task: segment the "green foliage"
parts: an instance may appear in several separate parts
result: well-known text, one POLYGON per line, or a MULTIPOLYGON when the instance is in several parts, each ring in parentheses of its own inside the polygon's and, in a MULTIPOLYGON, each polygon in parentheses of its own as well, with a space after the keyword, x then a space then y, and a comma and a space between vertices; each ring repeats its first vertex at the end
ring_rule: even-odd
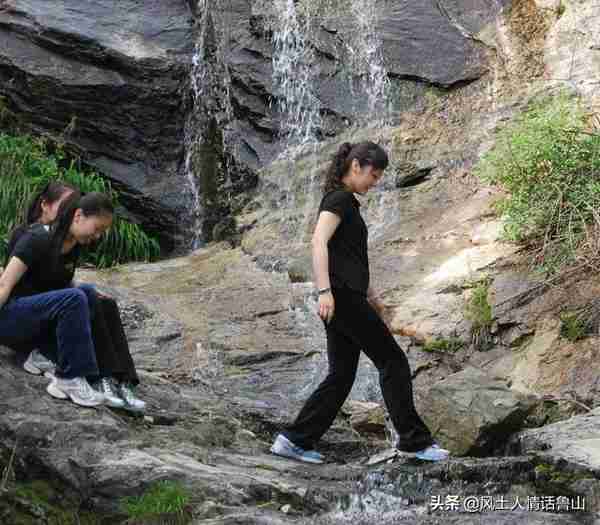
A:
POLYGON ((487 279, 478 283, 474 288, 470 297, 465 306, 465 318, 472 322, 473 330, 480 330, 491 326, 493 319, 492 308, 488 301, 488 295, 490 283, 487 279))
POLYGON ((584 479, 588 479, 592 476, 584 472, 578 472, 561 470, 555 465, 541 463, 535 467, 535 479, 536 486, 550 494, 554 494, 558 496, 574 496, 577 494, 573 490, 572 484, 584 479))
POLYGON ((28 525, 34 525, 42 523, 49 525, 99 525, 107 523, 117 523, 116 516, 108 515, 100 515, 96 512, 81 509, 79 500, 64 487, 45 480, 33 480, 29 481, 11 483, 6 490, 0 494, 0 514, 3 524, 28 525))
MULTIPOLYGON (((106 180, 93 173, 84 173, 78 170, 73 161, 65 167, 66 161, 60 148, 50 154, 47 145, 43 140, 23 136, 15 137, 0 133, 0 217, 0 260, 4 260, 10 233, 15 226, 20 223, 27 205, 34 194, 39 191, 51 180, 63 180, 73 184, 85 192, 97 191, 110 194, 117 206, 117 195, 106 180)), ((160 249, 158 242, 144 232, 138 225, 125 221, 117 216, 110 231, 106 235, 91 251, 84 250, 83 260, 101 268, 132 260, 153 260, 159 255, 160 249)))
POLYGON ((151 518, 164 514, 179 515, 183 516, 183 512, 190 499, 189 493, 180 483, 164 480, 154 484, 139 497, 134 497, 124 498, 122 502, 124 510, 130 518, 137 519, 151 518))
POLYGON ((439 338, 428 342, 424 345, 423 350, 429 352, 441 352, 454 353, 458 351, 464 347, 465 343, 459 338, 453 337, 448 338, 439 338))
POLYGON ((476 174, 489 183, 500 185, 509 195, 497 205, 505 220, 504 232, 506 239, 527 245, 537 250, 534 259, 536 267, 553 274, 572 261, 585 248, 591 248, 590 229, 598 225, 597 214, 600 203, 600 135, 586 132, 585 112, 578 99, 565 93, 544 98, 533 105, 499 133, 495 147, 484 157, 475 169, 476 174))
POLYGON ((471 322, 471 332, 474 344, 479 350, 483 350, 488 347, 490 340, 490 331, 493 320, 493 316, 492 307, 488 300, 489 287, 491 283, 489 279, 484 279, 475 284, 470 297, 465 305, 465 318, 471 322))
POLYGON ((560 329, 560 333, 561 337, 565 338, 572 342, 575 342, 585 337, 587 333, 587 328, 585 319, 576 312, 563 312, 560 317, 561 322, 560 329))

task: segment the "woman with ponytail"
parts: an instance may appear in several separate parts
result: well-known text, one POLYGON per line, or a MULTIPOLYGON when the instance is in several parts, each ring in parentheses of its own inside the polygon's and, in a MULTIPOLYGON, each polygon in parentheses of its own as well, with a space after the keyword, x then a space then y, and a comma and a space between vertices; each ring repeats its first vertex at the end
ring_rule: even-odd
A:
POLYGON ((27 346, 41 348, 44 354, 57 356, 57 368, 47 390, 52 396, 63 399, 69 398, 76 404, 89 407, 104 403, 104 396, 89 385, 86 377, 99 375, 91 334, 90 311, 87 295, 81 289, 70 287, 74 274, 80 247, 100 237, 111 226, 113 218, 113 207, 109 198, 102 194, 94 193, 81 198, 73 194, 64 202, 58 219, 50 229, 38 223, 32 226, 20 236, 12 251, 7 265, 0 277, 0 344, 20 347, 27 346))
POLYGON ((47 225, 54 221, 58 213, 59 208, 66 198, 75 193, 79 196, 79 191, 71 184, 61 181, 51 181, 39 192, 32 199, 24 215, 22 223, 12 231, 7 250, 7 259, 4 264, 5 267, 8 262, 8 258, 18 239, 27 229, 30 225, 38 222, 47 225))
POLYGON ((278 435, 271 449, 273 453, 311 463, 323 463, 324 459, 313 447, 331 425, 351 390, 355 378, 361 350, 372 360, 378 370, 383 397, 391 419, 399 436, 398 449, 406 454, 423 460, 436 461, 446 459, 449 453, 435 443, 428 428, 416 412, 413 398, 411 374, 407 358, 395 340, 384 319, 385 308, 370 283, 367 243, 368 229, 360 213, 360 203, 353 194, 364 195, 379 182, 388 164, 388 156, 381 147, 369 141, 356 144, 345 143, 341 146, 332 161, 326 176, 324 192, 312 241, 313 266, 319 301, 318 311, 326 330, 329 374, 309 398, 291 425, 278 435))
MULTIPOLYGON (((138 412, 144 410, 146 403, 136 397, 133 390, 139 383, 137 372, 132 359, 117 303, 114 299, 98 292, 93 285, 82 284, 77 287, 86 294, 90 309, 91 331, 99 373, 98 377, 88 377, 88 380, 96 381, 96 388, 104 395, 106 405, 117 408, 122 408, 138 412)), ((76 188, 65 182, 53 181, 34 197, 25 215, 25 223, 19 226, 13 231, 9 245, 9 255, 22 235, 36 223, 43 225, 49 230, 49 225, 54 222, 63 203, 72 210, 74 202, 79 200, 81 196, 76 188)), ((23 366, 27 372, 38 375, 43 373, 49 376, 53 375, 56 364, 53 360, 54 356, 47 357, 36 347, 29 354, 23 366)), ((29 350, 32 345, 25 345, 24 349, 29 350)), ((73 281, 68 287, 75 287, 73 281)))

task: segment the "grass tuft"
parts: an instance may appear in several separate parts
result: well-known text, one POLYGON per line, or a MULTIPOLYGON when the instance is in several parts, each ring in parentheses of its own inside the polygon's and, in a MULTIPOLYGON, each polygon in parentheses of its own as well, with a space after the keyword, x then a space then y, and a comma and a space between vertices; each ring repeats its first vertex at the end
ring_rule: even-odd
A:
POLYGON ((166 480, 157 482, 148 488, 141 496, 125 498, 122 501, 122 505, 129 518, 137 520, 155 517, 166 514, 173 515, 184 515, 184 511, 190 500, 190 496, 186 488, 178 482, 166 480))
MULTIPOLYGON (((112 189, 108 181, 94 173, 85 173, 77 169, 74 160, 68 164, 59 146, 51 153, 47 144, 44 140, 23 136, 12 136, 0 133, 0 219, 0 261, 4 261, 10 233, 14 227, 20 223, 27 205, 34 194, 40 190, 51 180, 63 180, 71 183, 84 192, 98 191, 109 194, 118 206, 118 196, 112 189)), ((84 262, 90 263, 97 267, 102 268, 129 261, 148 261, 156 259, 160 253, 160 247, 158 241, 147 234, 137 225, 124 220, 116 216, 112 227, 105 237, 91 250, 84 250, 82 258, 84 262)))

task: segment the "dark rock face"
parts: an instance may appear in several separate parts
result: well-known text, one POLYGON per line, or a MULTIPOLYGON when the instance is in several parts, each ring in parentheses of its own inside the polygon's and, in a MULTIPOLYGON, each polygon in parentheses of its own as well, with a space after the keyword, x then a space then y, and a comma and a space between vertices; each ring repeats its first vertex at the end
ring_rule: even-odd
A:
POLYGON ((16 114, 26 130, 58 136, 72 122, 72 130, 65 138, 67 143, 83 153, 85 161, 125 190, 125 204, 149 229, 161 233, 165 241, 171 239, 177 227, 177 213, 181 206, 179 168, 183 152, 182 125, 184 120, 183 97, 188 85, 188 68, 193 41, 189 8, 184 1, 166 3, 158 1, 60 1, 51 3, 25 0, 3 2, 0 11, 0 94, 7 97, 9 109, 16 114))
MULTIPOLYGON (((86 163, 111 179, 124 194, 124 205, 147 229, 159 233, 165 248, 171 248, 185 229, 189 201, 184 172, 184 131, 190 109, 190 69, 200 14, 196 3, 180 0, 169 2, 130 0, 73 1, 7 0, 0 5, 0 94, 25 130, 62 137, 69 147, 82 155, 86 163)), ((503 4, 489 0, 458 0, 438 1, 406 0, 380 6, 377 30, 383 40, 385 65, 396 83, 420 87, 424 82, 448 87, 478 78, 486 72, 486 59, 483 46, 471 36, 496 17, 503 4)), ((224 132, 233 149, 228 163, 232 196, 243 194, 256 185, 257 170, 271 161, 281 146, 277 143, 278 119, 273 108, 272 57, 270 14, 261 11, 252 0, 237 0, 225 3, 215 2, 211 8, 231 84, 229 93, 233 116, 224 132)), ((328 17, 312 38, 318 72, 314 90, 321 103, 322 136, 336 135, 352 120, 353 99, 349 95, 348 76, 343 73, 344 43, 353 27, 345 17, 328 17)))

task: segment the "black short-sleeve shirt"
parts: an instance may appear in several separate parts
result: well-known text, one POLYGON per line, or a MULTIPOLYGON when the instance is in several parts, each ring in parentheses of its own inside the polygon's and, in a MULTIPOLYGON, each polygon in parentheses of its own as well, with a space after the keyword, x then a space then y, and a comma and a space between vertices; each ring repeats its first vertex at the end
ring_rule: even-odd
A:
POLYGON ((18 240, 21 236, 28 228, 27 226, 23 225, 19 225, 12 231, 10 239, 7 246, 6 259, 4 263, 4 267, 6 267, 8 263, 11 254, 18 240))
POLYGON ((48 225, 34 224, 27 228, 15 231, 11 240, 13 247, 9 257, 17 257, 27 266, 27 270, 16 285, 11 294, 11 298, 35 295, 71 286, 80 251, 77 246, 69 253, 61 255, 55 265, 51 264, 51 236, 48 225))
POLYGON ((341 218, 341 222, 335 231, 328 244, 329 266, 329 274, 331 286, 341 288, 345 287, 366 295, 369 286, 368 237, 367 227, 360 213, 360 204, 352 192, 341 190, 334 190, 324 195, 319 208, 319 213, 323 211, 333 212, 341 218))

